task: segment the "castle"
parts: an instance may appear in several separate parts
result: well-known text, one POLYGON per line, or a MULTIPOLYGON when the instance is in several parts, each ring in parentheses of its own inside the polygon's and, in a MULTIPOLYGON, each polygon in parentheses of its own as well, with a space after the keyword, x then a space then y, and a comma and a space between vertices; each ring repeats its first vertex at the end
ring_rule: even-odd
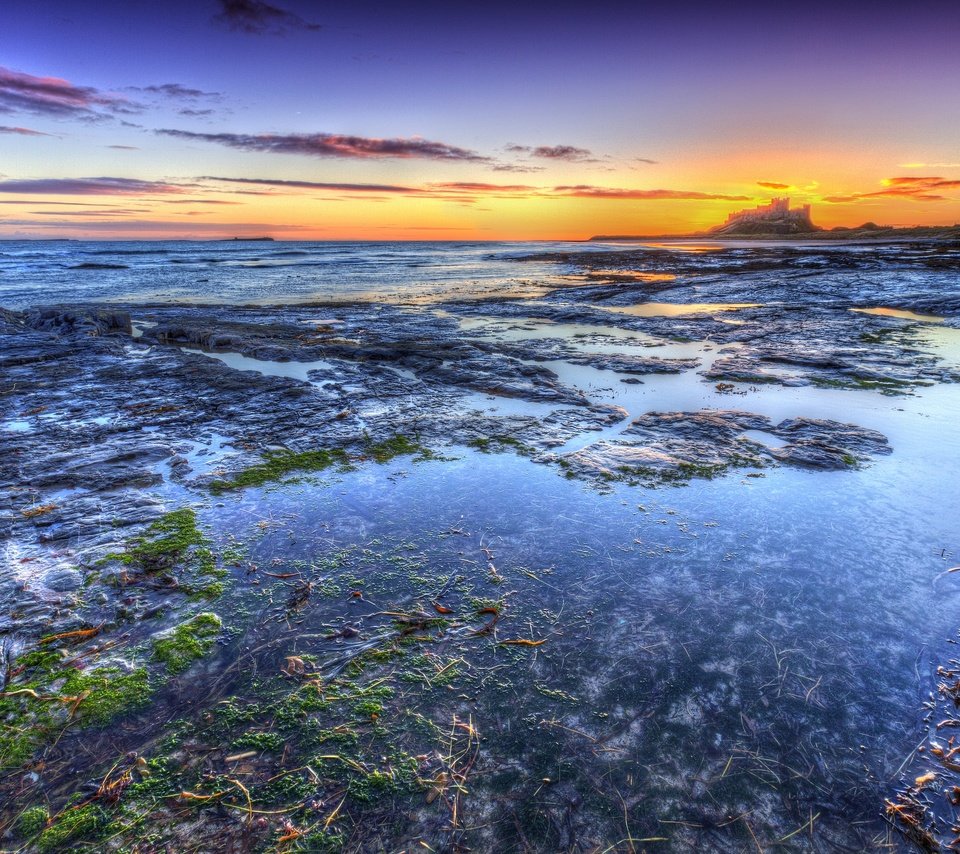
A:
POLYGON ((811 206, 807 204, 800 208, 790 209, 790 198, 773 198, 769 204, 758 206, 754 209, 738 211, 730 214, 725 223, 712 229, 713 233, 734 234, 789 234, 817 231, 821 230, 811 222, 811 206))

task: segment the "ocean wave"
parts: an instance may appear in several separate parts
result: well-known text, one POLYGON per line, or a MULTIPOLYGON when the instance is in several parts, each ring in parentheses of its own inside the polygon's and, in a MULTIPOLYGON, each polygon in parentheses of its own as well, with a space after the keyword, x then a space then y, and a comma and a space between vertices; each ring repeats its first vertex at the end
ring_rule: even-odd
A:
POLYGON ((66 268, 75 270, 86 269, 96 270, 115 269, 130 269, 129 265, 121 264, 102 263, 92 262, 85 262, 75 265, 70 265, 66 268))
POLYGON ((170 254, 171 250, 167 249, 124 249, 120 250, 87 250, 82 254, 98 256, 131 255, 143 255, 166 254, 170 254))

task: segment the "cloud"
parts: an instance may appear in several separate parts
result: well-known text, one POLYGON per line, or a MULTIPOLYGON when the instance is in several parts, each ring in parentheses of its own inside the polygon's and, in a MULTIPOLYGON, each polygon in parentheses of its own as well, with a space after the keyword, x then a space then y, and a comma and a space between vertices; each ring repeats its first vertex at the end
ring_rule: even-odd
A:
POLYGON ((80 117, 89 118, 104 117, 104 113, 128 113, 138 111, 140 106, 126 99, 105 94, 92 87, 77 86, 59 78, 34 76, 0 66, 0 112, 24 112, 55 117, 80 117))
POLYGON ((501 172, 524 173, 532 173, 544 171, 545 167, 525 164, 498 163, 492 166, 492 171, 501 172))
MULTIPOLYGON (((86 210, 82 212, 82 216, 125 216, 140 213, 148 212, 150 208, 109 208, 111 209, 91 210, 86 210)), ((65 214, 69 215, 71 213, 58 210, 35 210, 27 212, 33 215, 57 216, 61 216, 65 214)))
POLYGON ((597 160, 590 150, 568 145, 557 145, 553 146, 538 146, 529 153, 534 157, 555 160, 561 160, 571 162, 596 162, 597 160))
POLYGON ((185 205, 238 205, 244 203, 235 201, 211 199, 163 199, 158 200, 166 204, 185 205))
POLYGON ((710 200, 733 201, 749 201, 753 200, 751 196, 719 194, 684 190, 654 189, 649 190, 637 189, 625 189, 601 187, 586 185, 553 187, 555 193, 568 197, 630 200, 710 200))
POLYGON ((822 200, 829 203, 848 203, 876 198, 891 197, 919 201, 947 201, 951 199, 942 192, 960 190, 960 180, 952 180, 934 176, 898 176, 882 180, 883 189, 869 192, 827 196, 822 200))
POLYGON ((647 158, 639 157, 635 157, 632 161, 653 165, 659 164, 659 161, 647 158))
POLYGON ((138 147, 129 145, 114 144, 106 146, 107 148, 119 150, 140 150, 138 147))
POLYGON ((131 195, 177 193, 185 192, 184 188, 194 185, 184 185, 155 181, 110 177, 97 177, 93 178, 63 179, 11 179, 0 181, 0 193, 73 195, 97 195, 122 196, 131 195))
POLYGON ((897 164, 901 168, 936 168, 947 169, 960 168, 960 162, 932 163, 914 162, 912 163, 907 163, 897 164))
POLYGON ((505 195, 514 196, 520 194, 524 195, 541 193, 543 188, 529 185, 517 184, 497 184, 478 182, 444 182, 427 184, 427 192, 438 193, 446 193, 492 195, 505 195))
POLYGON ((178 111, 178 114, 187 117, 206 117, 214 114, 216 110, 210 109, 205 109, 183 108, 178 111))
POLYGON ((281 179, 255 178, 234 178, 214 176, 201 176, 198 180, 270 186, 283 188, 361 192, 392 193, 417 193, 418 189, 397 185, 393 185, 358 183, 337 183, 304 181, 281 179))
POLYGON ((315 226, 266 223, 181 222, 158 220, 108 220, 104 219, 80 220, 44 220, 24 219, 6 220, 0 219, 0 229, 22 228, 55 229, 66 233, 105 232, 117 234, 158 234, 190 237, 202 234, 208 237, 260 236, 321 230, 322 227, 315 226))
POLYGON ((599 162, 591 150, 568 145, 555 145, 551 146, 543 145, 535 147, 515 144, 508 144, 504 149, 510 152, 526 154, 533 157, 544 159, 559 160, 571 162, 599 162))
POLYGON ((12 200, 0 199, 0 204, 5 205, 31 205, 35 206, 48 205, 53 205, 62 207, 67 206, 92 207, 99 207, 102 203, 98 202, 94 203, 52 201, 34 200, 12 200))
POLYGON ((245 151, 296 154, 318 157, 373 159, 396 158, 416 158, 451 161, 488 162, 488 158, 473 151, 444 143, 417 138, 402 138, 386 139, 324 133, 308 134, 269 134, 201 133, 175 129, 159 129, 155 133, 181 139, 210 142, 245 151))
POLYGON ((790 189, 792 185, 783 183, 764 181, 756 181, 757 185, 768 189, 779 190, 783 190, 790 189))
POLYGON ((591 198, 615 200, 696 200, 751 201, 754 197, 683 190, 657 189, 631 189, 578 185, 540 186, 536 185, 462 181, 456 182, 436 182, 415 186, 356 183, 336 183, 264 178, 234 178, 218 176, 199 176, 197 181, 266 186, 282 189, 296 189, 417 196, 445 201, 472 202, 485 197, 508 198, 591 198))
POLYGON ((21 135, 28 136, 52 136, 51 134, 24 127, 0 125, 0 133, 21 135))
POLYGON ((919 187, 930 188, 949 187, 951 188, 960 187, 960 180, 945 179, 941 177, 927 177, 910 176, 906 177, 896 177, 884 179, 881 183, 889 187, 919 187))
POLYGON ((207 92, 199 89, 188 87, 178 83, 166 83, 141 87, 130 87, 135 90, 164 96, 175 99, 193 100, 206 98, 219 99, 223 95, 218 92, 207 92))
POLYGON ((307 21, 294 13, 260 0, 220 0, 221 13, 214 17, 214 21, 227 27, 232 30, 252 34, 263 34, 282 35, 291 30, 301 30, 316 31, 322 29, 321 25, 307 21))

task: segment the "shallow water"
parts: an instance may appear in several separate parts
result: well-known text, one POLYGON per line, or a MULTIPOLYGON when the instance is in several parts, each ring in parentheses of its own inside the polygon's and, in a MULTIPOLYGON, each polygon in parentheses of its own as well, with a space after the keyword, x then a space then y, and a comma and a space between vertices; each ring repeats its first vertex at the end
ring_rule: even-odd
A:
MULTIPOLYGON (((251 370, 269 376, 287 377, 313 382, 317 379, 309 376, 311 372, 335 373, 336 369, 332 362, 324 360, 318 360, 310 362, 284 361, 265 360, 248 357, 238 353, 225 351, 208 351, 183 347, 183 352, 197 354, 216 359, 237 370, 251 370)), ((317 383, 322 384, 323 380, 317 383)))
MULTIPOLYGON (((439 721, 451 711, 471 719, 484 739, 484 775, 474 781, 462 807, 467 826, 487 816, 486 844, 501 848, 516 845, 516 791, 541 815, 552 840, 563 812, 539 781, 545 777, 585 794, 606 779, 602 796, 617 804, 616 791, 626 800, 632 827, 670 840, 670 850, 710 847, 738 851, 741 830, 706 831, 717 814, 747 813, 766 844, 788 833, 817 811, 822 837, 862 846, 885 833, 876 807, 918 738, 916 708, 926 684, 916 658, 955 628, 949 609, 960 602, 960 589, 934 590, 933 579, 945 567, 939 552, 951 539, 960 501, 950 485, 934 479, 938 463, 898 446, 898 454, 858 473, 806 473, 778 468, 757 479, 731 477, 664 491, 622 487, 603 495, 511 455, 490 456, 461 450, 444 462, 367 467, 320 484, 247 492, 202 513, 216 528, 243 536, 257 520, 267 520, 266 534, 251 546, 250 559, 260 565, 324 565, 327 556, 366 550, 373 561, 341 559, 346 582, 332 569, 305 571, 342 591, 307 604, 292 634, 284 621, 247 623, 242 636, 265 650, 251 665, 256 672, 274 673, 288 655, 314 655, 328 669, 351 649, 322 635, 345 622, 374 629, 370 612, 423 608, 452 573, 465 579, 442 599, 459 614, 469 595, 505 600, 498 636, 547 640, 501 673, 504 686, 482 690, 470 677, 454 684, 462 699, 450 701, 442 690, 407 698, 408 707, 439 721), (495 563, 501 582, 490 583, 487 561, 495 563), (362 585, 363 601, 349 598, 350 585, 362 585)), ((492 642, 480 638, 457 651, 477 675, 506 663, 492 642)), ((613 839, 617 823, 588 808, 577 820, 582 837, 613 839)), ((232 659, 232 652, 193 682, 196 696, 232 659)), ((252 689, 239 675, 229 689, 242 695, 252 689)), ((942 428, 929 422, 919 444, 942 428)), ((904 416, 916 429, 921 415, 904 416)))
POLYGON ((919 314, 908 310, 882 307, 874 308, 853 308, 851 311, 879 316, 890 317, 921 322, 936 323, 944 322, 944 317, 933 315, 919 314))
POLYGON ((707 314, 759 307, 759 303, 678 303, 647 302, 632 306, 615 307, 603 306, 608 311, 642 317, 677 317, 686 315, 707 314))

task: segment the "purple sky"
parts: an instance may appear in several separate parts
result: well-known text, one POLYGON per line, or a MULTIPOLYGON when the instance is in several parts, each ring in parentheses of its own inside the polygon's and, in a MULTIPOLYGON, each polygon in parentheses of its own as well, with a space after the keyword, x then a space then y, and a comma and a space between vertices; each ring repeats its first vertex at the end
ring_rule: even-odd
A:
MULTIPOLYGON (((273 180, 268 209, 249 195, 233 195, 235 218, 312 226, 341 216, 358 232, 410 219, 503 236, 573 236, 594 222, 677 231, 709 223, 728 211, 780 191, 813 203, 823 221, 951 222, 960 219, 960 109, 960 4, 938 2, 895 7, 881 3, 600 3, 532 8, 522 3, 319 4, 286 0, 200 0, 168 3, 3 0, 0 48, 0 234, 32 232, 29 217, 8 202, 39 198, 23 189, 46 180, 103 178, 142 183, 137 192, 121 192, 150 206, 168 184, 196 199, 215 190, 199 176, 273 180), (429 185, 452 184, 523 186, 524 190, 469 192, 458 203, 428 191, 429 185), (307 206, 296 182, 339 185, 344 196, 307 206), (349 190, 347 184, 414 189, 374 205, 372 189, 349 190), (924 187, 883 181, 920 177, 924 187), (279 192, 289 194, 286 209, 276 203, 279 192), (577 207, 569 196, 592 200, 577 207)), ((117 196, 119 185, 106 183, 104 196, 117 196)), ((133 230, 134 213, 117 214, 133 230)))

